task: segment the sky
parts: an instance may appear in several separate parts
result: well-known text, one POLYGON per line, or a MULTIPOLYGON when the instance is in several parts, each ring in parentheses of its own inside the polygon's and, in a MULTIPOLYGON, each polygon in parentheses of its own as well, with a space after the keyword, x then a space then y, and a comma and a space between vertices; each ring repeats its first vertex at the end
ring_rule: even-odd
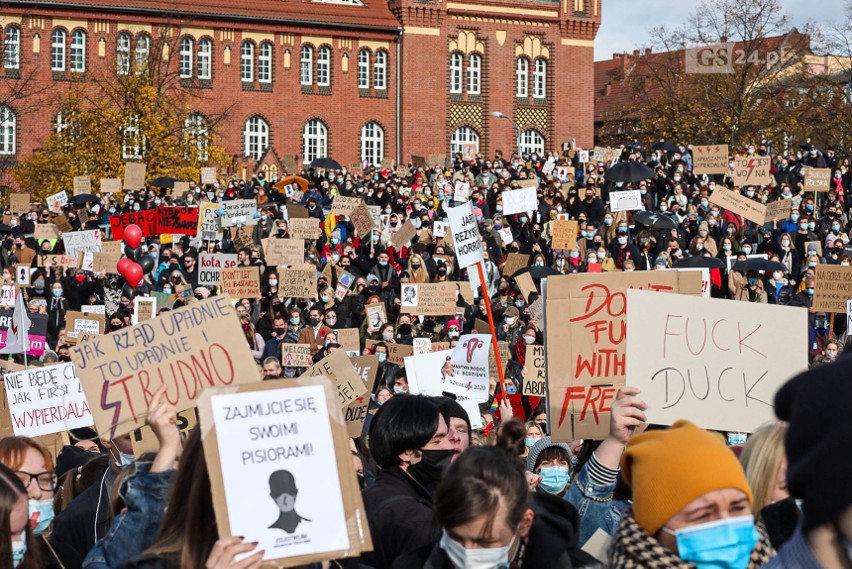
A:
MULTIPOLYGON (((686 21, 698 1, 669 0, 602 0, 602 24, 595 41, 595 60, 611 59, 613 53, 631 52, 635 49, 640 49, 650 44, 649 29, 664 24, 671 29, 686 21)), ((809 20, 813 20, 819 25, 831 23, 836 17, 842 17, 847 0, 780 0, 786 12, 791 18, 793 25, 800 25, 809 20)))

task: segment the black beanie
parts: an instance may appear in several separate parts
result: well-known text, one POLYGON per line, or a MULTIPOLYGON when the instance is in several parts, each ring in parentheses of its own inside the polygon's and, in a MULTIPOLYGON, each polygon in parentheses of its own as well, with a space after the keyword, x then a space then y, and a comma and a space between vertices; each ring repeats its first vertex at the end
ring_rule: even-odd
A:
POLYGON ((852 451, 852 422, 848 415, 852 399, 852 354, 847 354, 835 363, 820 366, 800 374, 785 384, 778 392, 775 399, 775 411, 779 419, 790 423, 785 443, 788 462, 787 479, 789 492, 795 497, 803 500, 803 530, 807 532, 823 524, 833 522, 852 504, 852 451))

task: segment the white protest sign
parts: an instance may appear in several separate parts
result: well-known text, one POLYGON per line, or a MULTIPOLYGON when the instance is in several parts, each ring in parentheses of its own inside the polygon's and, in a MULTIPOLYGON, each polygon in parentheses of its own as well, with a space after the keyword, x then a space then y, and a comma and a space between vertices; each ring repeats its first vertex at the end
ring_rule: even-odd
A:
POLYGON ((437 238, 440 237, 445 237, 449 228, 449 224, 445 222, 439 221, 435 221, 433 225, 433 236, 437 238))
POLYGON ((426 354, 407 356, 404 360, 410 394, 419 394, 431 396, 440 396, 444 390, 444 385, 442 379, 442 370, 449 364, 451 368, 450 360, 453 350, 438 351, 426 354))
POLYGON ((47 367, 37 367, 4 376, 5 386, 13 428, 16 436, 35 437, 93 425, 94 422, 85 395, 73 364, 69 362, 47 367))
POLYGON ((807 310, 799 307, 737 302, 686 295, 653 292, 630 289, 627 293, 626 323, 627 327, 626 383, 642 389, 642 398, 650 405, 647 414, 649 423, 668 425, 685 418, 706 429, 753 433, 759 426, 775 417, 773 404, 775 393, 790 378, 808 368, 807 349, 807 310), (784 330, 784 341, 779 341, 778 330, 784 330))
POLYGON ((471 202, 469 202, 447 210, 453 241, 457 256, 459 267, 466 268, 483 261, 482 244, 481 238, 471 202))
POLYGON ((419 355, 421 354, 430 353, 432 349, 432 342, 430 338, 413 338, 412 342, 413 352, 414 355, 419 355))
POLYGON ((94 252, 102 252, 102 239, 100 230, 92 230, 90 231, 79 231, 63 233, 63 242, 65 246, 66 255, 77 257, 79 253, 94 252))
POLYGON ((531 212, 538 209, 537 186, 528 186, 521 189, 505 191, 501 194, 503 205, 503 215, 509 215, 526 212, 531 212))
POLYGON ((221 282, 221 269, 235 268, 237 265, 237 255, 217 253, 213 254, 207 253, 199 253, 199 263, 198 286, 219 286, 221 282))
POLYGON ((453 199, 458 202, 464 202, 469 201, 471 191, 470 190, 470 183, 458 180, 455 183, 454 190, 453 199))
POLYGON ((472 334, 462 336, 452 353, 450 366, 444 366, 441 371, 443 382, 444 391, 468 398, 476 402, 483 402, 489 399, 489 349, 491 338, 490 334, 472 334))
POLYGON ((641 190, 627 190, 625 191, 614 191, 610 192, 610 208, 612 212, 641 210, 644 209, 641 198, 641 190))
POLYGON ((48 209, 53 212, 59 212, 63 206, 64 206, 68 203, 68 199, 67 192, 63 190, 63 191, 48 197, 46 200, 48 209))
POLYGON ((221 227, 231 227, 241 225, 256 225, 257 221, 253 216, 257 211, 257 202, 253 199, 239 199, 237 200, 229 200, 221 202, 221 208, 224 209, 224 213, 221 217, 221 227))

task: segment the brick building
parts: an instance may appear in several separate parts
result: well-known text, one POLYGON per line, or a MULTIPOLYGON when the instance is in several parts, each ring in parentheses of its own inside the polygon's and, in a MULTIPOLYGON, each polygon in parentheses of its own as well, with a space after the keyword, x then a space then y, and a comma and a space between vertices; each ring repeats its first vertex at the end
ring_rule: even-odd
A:
POLYGON ((177 71, 183 85, 206 95, 189 120, 196 128, 205 129, 205 113, 227 106, 225 118, 216 128, 226 152, 276 171, 289 154, 306 161, 329 155, 345 165, 366 159, 370 162, 460 151, 462 143, 473 143, 479 152, 514 151, 519 141, 523 150, 549 150, 574 137, 580 146, 591 146, 593 125, 593 41, 600 23, 600 0, 257 0, 245 4, 220 0, 56 0, 50 2, 10 0, 0 10, 3 50, 0 86, 9 104, 0 108, 0 157, 21 160, 41 145, 62 120, 57 114, 58 102, 80 76, 102 69, 131 74, 138 58, 159 56, 177 71))

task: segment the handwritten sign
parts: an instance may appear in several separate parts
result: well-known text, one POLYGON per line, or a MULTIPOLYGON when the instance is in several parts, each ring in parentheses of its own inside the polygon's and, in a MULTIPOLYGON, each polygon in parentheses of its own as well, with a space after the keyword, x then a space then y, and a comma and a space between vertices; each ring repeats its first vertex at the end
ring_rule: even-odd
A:
POLYGON ((578 222, 575 220, 557 220, 552 221, 553 232, 552 243, 552 249, 572 250, 576 248, 576 240, 578 228, 578 222))
POLYGON ((613 213, 621 211, 630 211, 643 210, 644 206, 642 202, 641 194, 641 190, 627 190, 623 191, 614 191, 610 192, 610 209, 613 213))
POLYGON ((222 233, 218 211, 219 205, 215 204, 205 203, 200 206, 198 219, 197 234, 202 240, 209 241, 214 241, 222 238, 222 233))
POLYGON ((523 385, 522 392, 524 396, 545 397, 546 393, 545 360, 544 346, 532 345, 527 345, 526 350, 523 377, 523 385))
POLYGON ((314 364, 311 354, 311 346, 308 344, 295 344, 283 342, 279 344, 280 348, 280 359, 283 366, 288 367, 310 367, 314 364))
POLYGON ((365 205, 364 199, 340 195, 336 195, 333 200, 331 210, 331 214, 334 215, 342 214, 347 216, 351 216, 352 212, 356 210, 359 206, 365 205))
POLYGON ((505 262, 503 269, 503 274, 510 276, 519 270, 528 266, 529 264, 529 255, 520 253, 509 253, 505 262))
POLYGON ((47 208, 52 212, 58 213, 68 202, 68 198, 67 194, 64 190, 46 198, 47 208))
POLYGON ((86 193, 91 193, 91 180, 90 176, 75 176, 73 179, 73 192, 75 196, 86 193))
POLYGON ((303 239, 294 238, 286 239, 271 238, 266 242, 265 253, 266 264, 270 266, 276 266, 283 265, 292 266, 304 264, 305 258, 305 243, 303 239))
POLYGON ((207 253, 199 253, 199 265, 198 284, 201 286, 218 286, 221 280, 221 270, 233 268, 237 266, 237 254, 225 254, 219 253, 215 254, 207 253))
POLYGON ((734 164, 733 178, 735 186, 742 187, 749 185, 764 186, 772 183, 773 179, 770 170, 771 157, 761 157, 752 156, 748 157, 735 157, 734 164))
POLYGON ((773 221, 787 219, 791 212, 793 199, 791 198, 774 201, 766 204, 766 211, 764 221, 766 223, 773 221))
POLYGON ((285 271, 279 272, 279 296, 283 298, 304 298, 315 299, 317 296, 317 277, 316 268, 312 266, 306 266, 302 267, 293 267, 285 271))
POLYGON ((201 184, 217 184, 217 169, 214 167, 200 167, 200 178, 201 184))
POLYGON ((159 235, 158 224, 158 211, 155 209, 150 209, 110 216, 110 226, 113 239, 119 241, 123 239, 123 229, 132 223, 140 227, 143 236, 148 237, 159 235))
POLYGON ((152 319, 156 316, 157 306, 157 299, 154 297, 150 297, 138 296, 133 299, 134 305, 134 310, 135 322, 141 322, 152 319))
POLYGON ((243 267, 225 268, 220 269, 221 273, 221 290, 226 294, 230 295, 235 298, 260 298, 260 281, 259 268, 256 266, 243 267))
POLYGON ((501 195, 503 203, 503 215, 509 215, 534 211, 538 209, 537 184, 534 186, 525 187, 515 190, 504 191, 501 195))
POLYGON ((458 263, 461 268, 469 267, 483 261, 482 240, 473 210, 472 204, 468 202, 459 206, 447 209, 447 213, 450 225, 454 247, 456 251, 458 263))
POLYGON ((224 214, 222 214, 220 219, 222 227, 227 227, 251 225, 256 225, 256 220, 253 216, 257 211, 257 202, 253 199, 238 199, 236 200, 228 200, 221 203, 219 208, 224 209, 224 214))
POLYGON ((301 219, 291 218, 288 223, 290 237, 313 241, 319 238, 320 234, 319 221, 315 218, 309 218, 301 219))
POLYGON ((89 231, 79 231, 63 233, 63 242, 65 246, 66 254, 70 256, 78 256, 79 253, 86 252, 101 252, 102 248, 102 239, 100 230, 93 230, 89 231))
POLYGON ((243 333, 229 296, 221 295, 164 313, 150 321, 94 338, 71 349, 71 356, 89 402, 95 402, 92 412, 98 432, 113 438, 132 431, 145 424, 148 406, 155 390, 161 385, 166 385, 166 398, 179 412, 194 407, 197 399, 206 387, 235 385, 259 380, 258 371, 246 342, 235 342, 243 333))
POLYGON ((642 390, 642 398, 649 404, 648 417, 650 423, 670 425, 679 419, 688 418, 703 428, 727 431, 752 432, 766 422, 774 419, 773 401, 776 391, 790 378, 808 368, 807 351, 807 309, 755 303, 732 303, 722 300, 635 290, 628 290, 627 295, 627 381, 642 390), (779 342, 776 334, 779 329, 785 330, 785 342, 779 342))
POLYGON ((805 191, 824 192, 829 191, 831 178, 831 168, 814 168, 808 167, 804 169, 804 187, 805 191))
POLYGON ((102 178, 100 181, 100 189, 102 194, 118 193, 122 191, 122 178, 102 178))
POLYGON ((489 348, 491 344, 491 334, 472 334, 462 336, 452 353, 449 365, 443 366, 442 371, 444 391, 466 398, 478 403, 487 401, 489 397, 489 383, 490 379, 489 366, 489 348))
POLYGON ((31 199, 30 194, 24 193, 9 193, 10 204, 10 208, 13 213, 19 213, 28 212, 30 209, 30 203, 31 199))
POLYGON ((738 192, 725 189, 720 187, 713 191, 709 198, 710 203, 730 211, 758 224, 763 224, 766 216, 766 209, 764 205, 759 202, 742 195, 738 192))
POLYGON ((410 220, 406 220, 400 228, 391 235, 391 242, 394 248, 398 251, 405 247, 417 233, 417 230, 410 220))
POLYGON ((191 206, 169 207, 161 206, 156 209, 157 217, 157 230, 158 234, 162 234, 167 233, 175 235, 195 235, 197 232, 199 213, 199 208, 195 206, 191 206))
POLYGON ((456 283, 446 282, 442 283, 420 284, 402 283, 401 288, 401 312, 415 314, 423 316, 439 316, 452 315, 456 313, 457 287, 456 283))
POLYGON ((349 214, 350 219, 355 227, 358 236, 363 237, 370 233, 375 227, 371 213, 367 206, 362 203, 349 214))
POLYGON ((146 164, 134 162, 125 162, 125 172, 123 180, 123 189, 128 190, 137 191, 145 187, 146 170, 147 168, 146 164))
POLYGON ((72 363, 65 363, 46 367, 36 367, 3 376, 15 436, 35 437, 93 425, 93 419, 84 393, 72 363))
POLYGON ((846 312, 846 301, 852 298, 852 267, 846 267, 838 265, 819 264, 815 269, 815 277, 813 303, 813 312, 842 313, 846 312))
POLYGON ((303 377, 318 376, 324 376, 332 378, 335 382, 338 396, 337 400, 340 407, 343 408, 359 398, 367 394, 366 386, 359 376, 351 361, 344 351, 338 350, 333 352, 305 371, 303 377))
POLYGON ((729 171, 729 156, 728 145, 698 145, 693 147, 692 151, 693 163, 693 171, 695 175, 706 174, 727 174, 729 171))

